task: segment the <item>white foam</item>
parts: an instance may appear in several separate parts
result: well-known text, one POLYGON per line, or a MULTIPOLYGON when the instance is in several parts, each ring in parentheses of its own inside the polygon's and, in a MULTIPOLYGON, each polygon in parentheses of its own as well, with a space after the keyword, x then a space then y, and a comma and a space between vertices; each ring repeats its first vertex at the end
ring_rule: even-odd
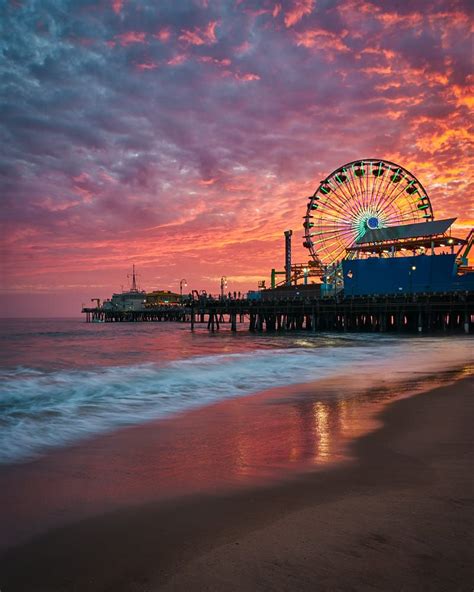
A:
POLYGON ((417 338, 401 340, 388 338, 371 340, 348 340, 348 345, 315 348, 310 339, 302 338, 298 348, 263 350, 247 353, 200 356, 177 361, 161 366, 151 363, 117 367, 100 367, 89 371, 67 370, 48 372, 25 368, 2 372, 3 383, 0 389, 0 463, 16 462, 31 458, 52 447, 62 446, 88 436, 106 432, 120 426, 137 424, 228 398, 251 394, 271 387, 303 383, 340 374, 363 375, 375 383, 384 380, 394 380, 448 369, 471 359, 472 339, 445 339, 417 338))

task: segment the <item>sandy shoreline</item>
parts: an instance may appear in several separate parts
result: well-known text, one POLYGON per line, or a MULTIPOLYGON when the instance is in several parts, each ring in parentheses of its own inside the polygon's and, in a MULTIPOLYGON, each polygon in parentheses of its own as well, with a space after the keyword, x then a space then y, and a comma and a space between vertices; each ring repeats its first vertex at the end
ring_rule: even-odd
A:
POLYGON ((8 592, 18 590, 52 591, 61 590, 336 590, 471 590, 474 579, 470 550, 473 546, 473 443, 472 423, 474 411, 473 378, 468 378, 454 384, 393 403, 382 412, 383 428, 357 440, 352 447, 357 462, 343 463, 285 483, 215 495, 203 494, 180 499, 148 503, 89 519, 47 533, 28 543, 9 550, 0 559, 0 587, 8 592))

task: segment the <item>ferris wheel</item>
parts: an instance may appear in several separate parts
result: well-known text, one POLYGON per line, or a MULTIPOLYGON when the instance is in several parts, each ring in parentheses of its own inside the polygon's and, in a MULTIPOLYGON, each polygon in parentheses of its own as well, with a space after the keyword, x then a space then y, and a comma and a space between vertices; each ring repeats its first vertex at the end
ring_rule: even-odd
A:
POLYGON ((430 200, 423 186, 414 175, 399 165, 385 160, 375 159, 365 159, 351 162, 337 169, 324 179, 309 200, 304 218, 304 246, 308 248, 315 262, 324 266, 332 265, 346 256, 346 250, 368 231, 386 227, 433 220, 434 216, 430 200))

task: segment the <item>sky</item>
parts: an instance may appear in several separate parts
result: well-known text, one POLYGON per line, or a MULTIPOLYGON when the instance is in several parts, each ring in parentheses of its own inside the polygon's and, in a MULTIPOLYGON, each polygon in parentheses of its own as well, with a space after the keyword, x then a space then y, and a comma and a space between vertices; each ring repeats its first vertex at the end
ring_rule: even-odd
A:
POLYGON ((472 86, 471 3, 467 0, 139 0, 0 0, 0 261, 0 316, 66 316, 79 314, 81 304, 128 286, 127 275, 135 262, 142 288, 178 290, 180 279, 187 279, 187 288, 218 293, 221 275, 227 277, 229 291, 246 291, 284 265, 284 229, 293 228, 293 261, 308 261, 301 237, 307 198, 332 171, 351 160, 375 157, 395 161, 416 175, 429 193, 436 219, 457 216, 457 234, 464 237, 473 223, 472 202, 472 86))

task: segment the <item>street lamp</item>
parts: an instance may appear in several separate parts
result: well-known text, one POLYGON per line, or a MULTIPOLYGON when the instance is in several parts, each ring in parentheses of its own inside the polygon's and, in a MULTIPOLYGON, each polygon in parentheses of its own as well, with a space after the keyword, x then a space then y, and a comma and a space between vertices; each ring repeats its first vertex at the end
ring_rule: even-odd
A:
POLYGON ((221 294, 221 298, 224 299, 224 290, 227 286, 227 280, 226 276, 222 276, 220 282, 221 294))
POLYGON ((304 278, 304 285, 307 285, 308 281, 308 271, 309 271, 307 267, 305 267, 303 268, 304 278))
POLYGON ((182 298, 183 292, 183 285, 186 286, 187 286, 187 280, 185 279, 181 279, 180 282, 180 295, 182 298))

